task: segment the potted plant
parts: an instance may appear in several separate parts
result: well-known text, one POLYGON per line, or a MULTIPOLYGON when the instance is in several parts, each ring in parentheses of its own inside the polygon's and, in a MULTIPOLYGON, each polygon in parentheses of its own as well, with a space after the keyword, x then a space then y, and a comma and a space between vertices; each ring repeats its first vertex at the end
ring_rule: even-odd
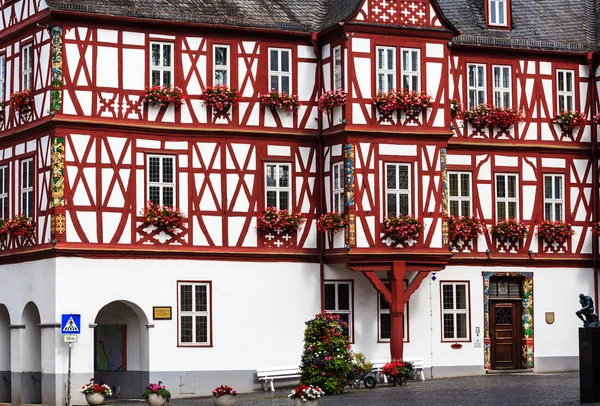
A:
POLYGON ((29 110, 33 104, 33 98, 29 90, 25 90, 21 91, 17 91, 11 94, 10 98, 8 102, 10 108, 14 111, 22 113, 29 110))
POLYGON ((571 239, 575 232, 573 230, 571 225, 562 221, 555 221, 545 220, 537 225, 537 235, 545 241, 550 244, 556 243, 560 245, 571 239))
POLYGON ((460 240, 465 241, 476 240, 479 235, 483 234, 482 225, 481 221, 475 217, 463 216, 450 216, 448 223, 448 238, 450 242, 455 243, 460 240))
POLYGON ((323 390, 317 386, 310 385, 306 385, 302 384, 294 389, 292 391, 287 397, 294 400, 294 406, 318 406, 318 399, 326 393, 323 390))
POLYGON ((507 131, 512 127, 517 126, 520 121, 522 121, 522 112, 511 108, 497 107, 492 107, 491 109, 488 107, 491 111, 491 124, 494 128, 498 129, 498 135, 503 132, 507 131))
POLYGON ((292 213, 285 210, 279 210, 275 207, 268 207, 262 211, 258 218, 257 225, 257 229, 267 232, 271 232, 276 230, 280 230, 290 232, 298 230, 306 220, 305 216, 299 213, 292 213))
POLYGON ((142 396, 147 402, 149 406, 164 406, 166 402, 171 399, 171 394, 162 383, 162 380, 157 383, 150 383, 142 394, 142 396))
POLYGON ((415 91, 403 90, 401 94, 399 99, 398 108, 408 115, 414 116, 420 114, 424 111, 431 107, 433 103, 433 97, 424 91, 415 91))
POLYGON ((421 220, 409 215, 402 215, 400 216, 391 216, 385 219, 383 225, 383 239, 389 238, 397 243, 404 243, 411 240, 417 240, 421 231, 423 230, 423 224, 421 220))
POLYGON ((237 391, 230 387, 226 385, 221 385, 212 391, 214 405, 219 406, 231 406, 235 405, 236 401, 235 395, 236 397, 237 391))
POLYGON ((383 366, 382 371, 394 385, 400 386, 404 381, 405 385, 408 379, 412 379, 413 375, 413 366, 411 362, 404 361, 400 360, 393 360, 383 366))
POLYGON ((207 87, 200 96, 200 100, 203 100, 205 106, 211 106, 214 115, 229 111, 227 110, 231 107, 238 105, 239 99, 238 91, 225 85, 218 85, 211 87, 207 87))
POLYGON ((564 110, 560 113, 557 113, 552 120, 552 123, 559 125, 561 128, 561 136, 571 136, 573 129, 578 128, 584 128, 586 124, 587 115, 584 113, 577 110, 564 110))
POLYGON ((111 396, 112 392, 111 388, 107 385, 103 383, 95 384, 93 377, 90 382, 82 386, 80 392, 85 395, 86 400, 89 405, 99 405, 103 403, 106 396, 111 396))
POLYGON ((345 217, 343 215, 336 212, 322 214, 317 221, 317 230, 324 232, 328 232, 334 234, 345 228, 347 224, 345 217))
POLYGON ((373 99, 372 104, 376 107, 380 114, 385 115, 389 115, 398 108, 398 95, 396 91, 392 90, 387 92, 378 91, 375 98, 373 99))
POLYGON ((359 352, 351 352, 352 371, 351 373, 353 381, 359 381, 364 379, 367 374, 371 372, 372 368, 372 363, 367 361, 363 353, 359 352))
POLYGON ((142 210, 141 214, 143 218, 143 227, 153 226, 160 230, 170 233, 174 232, 182 226, 184 215, 178 209, 166 206, 160 206, 148 200, 146 207, 142 210))
POLYGON ((12 236, 21 238, 24 240, 32 239, 35 228, 31 218, 23 215, 17 215, 4 222, 4 227, 8 234, 12 236))
POLYGON ((503 220, 492 226, 491 231, 493 236, 497 239, 503 241, 513 242, 517 242, 525 238, 528 234, 528 226, 519 222, 519 221, 513 218, 508 218, 510 219, 503 220))
POLYGON ((259 95, 260 103, 262 108, 268 107, 272 109, 282 108, 289 112, 297 110, 301 105, 298 99, 298 96, 294 94, 290 95, 285 92, 280 92, 277 90, 273 89, 267 94, 259 95))
POLYGON ((481 104, 474 108, 463 112, 463 118, 464 122, 471 124, 475 129, 481 129, 491 124, 491 112, 489 108, 486 104, 481 104))
POLYGON ((319 111, 327 113, 331 112, 335 106, 342 106, 346 105, 347 94, 344 90, 339 89, 327 91, 320 96, 318 100, 318 107, 319 111))
POLYGON ((182 105, 184 102, 182 89, 178 87, 152 86, 142 92, 141 96, 145 102, 153 106, 167 106, 171 104, 177 107, 182 105))

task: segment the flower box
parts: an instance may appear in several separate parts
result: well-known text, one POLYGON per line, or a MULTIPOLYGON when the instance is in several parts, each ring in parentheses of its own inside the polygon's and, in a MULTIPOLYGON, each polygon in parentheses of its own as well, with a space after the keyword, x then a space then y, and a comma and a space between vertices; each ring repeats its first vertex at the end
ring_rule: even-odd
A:
POLYGON ((301 105, 297 95, 290 95, 284 92, 280 92, 273 89, 267 94, 259 95, 260 104, 262 108, 268 107, 272 109, 277 109, 275 108, 284 109, 289 112, 296 111, 301 105))
POLYGON ((35 227, 33 223, 31 218, 23 215, 18 215, 4 222, 3 225, 6 234, 10 234, 11 236, 23 238, 21 239, 26 240, 33 238, 35 227))
POLYGON ((552 120, 552 123, 561 126, 561 136, 566 136, 571 137, 573 130, 577 128, 581 129, 585 127, 587 118, 586 114, 577 110, 564 110, 560 113, 557 113, 552 120))
POLYGON ((320 96, 318 100, 318 108, 320 112, 328 113, 332 111, 335 106, 342 106, 346 105, 347 93, 340 89, 327 91, 320 96))
POLYGON ((413 116, 419 115, 424 111, 432 106, 433 101, 433 97, 424 91, 421 92, 405 90, 404 89, 397 92, 392 90, 387 92, 378 91, 372 102, 376 107, 380 114, 388 117, 393 111, 398 110, 402 111, 408 115, 413 116))
POLYGON ((423 224, 421 220, 412 216, 406 215, 402 216, 391 216, 384 220, 383 227, 383 239, 389 238, 397 243, 405 243, 411 240, 416 241, 423 229, 423 224))
POLYGON ((170 233, 174 232, 181 227, 184 217, 183 213, 176 208, 165 206, 160 206, 148 200, 146 207, 142 210, 141 214, 143 218, 143 227, 153 226, 160 230, 170 233))
POLYGON ((343 215, 336 212, 322 214, 317 221, 317 230, 324 232, 328 232, 334 234, 345 228, 347 224, 345 217, 343 215))
POLYGON ((455 99, 451 99, 450 102, 450 113, 453 118, 460 114, 462 111, 463 106, 462 105, 459 101, 455 99))
POLYGON ((502 241, 506 241, 514 243, 524 239, 529 233, 528 226, 524 224, 513 218, 503 220, 492 226, 491 231, 492 235, 497 239, 502 241))
POLYGON ((454 243, 460 240, 465 241, 476 240, 479 235, 483 234, 482 226, 482 222, 478 219, 476 217, 462 216, 455 217, 451 216, 448 222, 448 238, 450 242, 454 243))
POLYGON ((178 87, 152 86, 144 91, 141 96, 145 102, 153 106, 167 106, 172 104, 177 107, 182 105, 184 102, 182 89, 178 87))
POLYGON ((268 207, 262 211, 258 218, 257 225, 257 229, 267 232, 271 232, 277 230, 288 232, 297 231, 303 224, 306 220, 305 216, 299 213, 292 213, 286 210, 279 210, 275 207, 268 207))
POLYGON ((521 120, 522 122, 522 112, 511 108, 498 107, 485 104, 481 104, 475 108, 463 112, 463 119, 478 131, 488 126, 491 126, 499 130, 497 135, 505 133, 512 127, 516 127, 521 120))
POLYGON ((9 107, 14 111, 22 113, 30 110, 33 104, 33 98, 29 90, 22 90, 24 91, 19 91, 12 93, 8 102, 9 107))
POLYGON ((211 106, 214 115, 221 114, 228 111, 232 107, 238 105, 239 101, 239 95, 237 90, 233 88, 229 88, 225 85, 218 85, 211 87, 207 87, 200 96, 200 100, 203 100, 205 106, 211 106))
POLYGON ((536 234, 545 241, 549 244, 555 244, 562 245, 569 240, 575 233, 571 225, 562 221, 555 221, 545 220, 538 224, 537 227, 536 234))

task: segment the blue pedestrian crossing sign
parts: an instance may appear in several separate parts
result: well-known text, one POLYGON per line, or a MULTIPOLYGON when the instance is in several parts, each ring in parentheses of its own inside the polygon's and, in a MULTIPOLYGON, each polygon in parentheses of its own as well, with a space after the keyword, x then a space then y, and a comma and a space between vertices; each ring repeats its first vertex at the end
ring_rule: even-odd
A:
POLYGON ((67 335, 71 335, 80 334, 81 326, 81 314, 62 314, 61 319, 61 334, 67 335))

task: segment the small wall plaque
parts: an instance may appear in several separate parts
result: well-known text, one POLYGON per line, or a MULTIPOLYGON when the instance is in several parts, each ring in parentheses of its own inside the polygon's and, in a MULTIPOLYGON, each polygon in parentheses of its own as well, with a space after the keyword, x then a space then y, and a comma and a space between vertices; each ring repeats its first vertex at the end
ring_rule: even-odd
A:
POLYGON ((553 312, 546 312, 545 315, 545 319, 547 324, 553 324, 555 320, 555 313, 553 312))
POLYGON ((160 306, 162 307, 155 306, 157 307, 153 307, 153 320, 171 320, 172 318, 172 307, 170 306, 160 306))

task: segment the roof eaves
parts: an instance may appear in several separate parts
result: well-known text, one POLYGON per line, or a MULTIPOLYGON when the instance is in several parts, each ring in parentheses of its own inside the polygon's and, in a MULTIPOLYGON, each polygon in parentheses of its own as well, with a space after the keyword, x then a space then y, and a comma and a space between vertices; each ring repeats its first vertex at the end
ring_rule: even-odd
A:
POLYGON ((500 47, 507 47, 525 49, 534 49, 549 50, 571 52, 584 52, 588 51, 588 47, 584 44, 578 43, 538 40, 507 38, 490 37, 480 36, 461 35, 453 38, 452 43, 456 44, 475 45, 482 45, 500 47))

